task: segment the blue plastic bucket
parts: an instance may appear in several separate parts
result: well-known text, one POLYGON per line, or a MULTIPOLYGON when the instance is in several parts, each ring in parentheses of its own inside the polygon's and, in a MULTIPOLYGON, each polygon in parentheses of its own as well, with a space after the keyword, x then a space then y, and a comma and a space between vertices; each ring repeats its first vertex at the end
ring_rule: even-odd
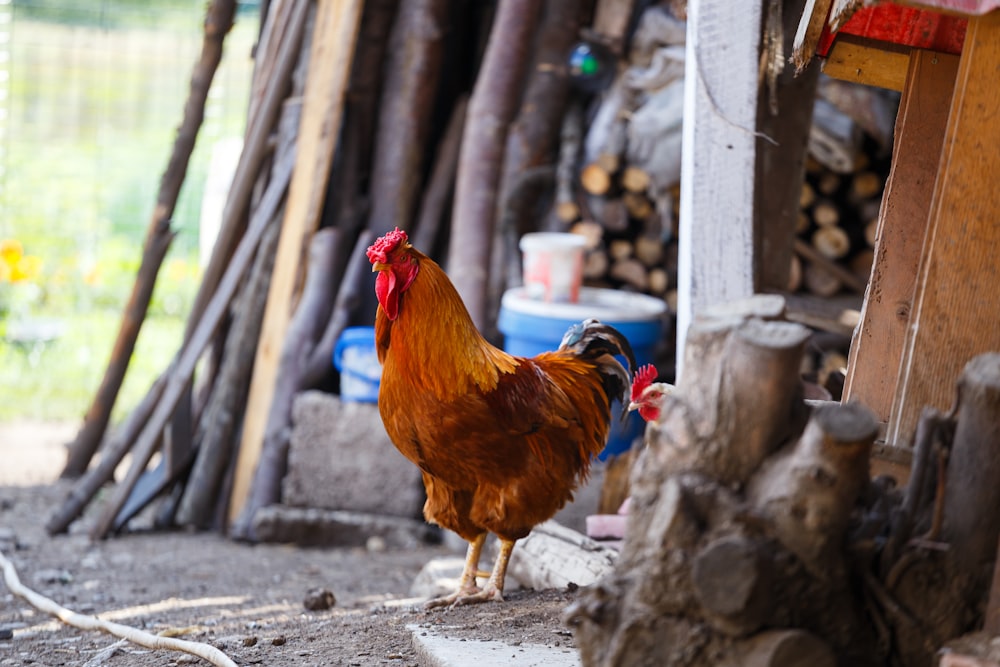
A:
POLYGON ((333 362, 340 374, 340 392, 341 400, 346 401, 376 403, 378 399, 378 394, 381 375, 381 367, 378 361, 375 345, 374 327, 348 327, 343 332, 336 344, 333 355, 333 362))
MULTIPOLYGON (((529 298, 524 288, 513 288, 504 294, 498 320, 498 328, 505 337, 504 350, 513 355, 531 357, 545 351, 555 350, 569 327, 589 318, 596 318, 620 331, 630 343, 639 366, 654 361, 656 347, 662 337, 666 305, 664 300, 649 296, 607 289, 581 288, 579 303, 549 303, 529 298)), ((623 423, 618 418, 621 407, 617 400, 612 407, 612 426, 607 446, 598 457, 602 460, 628 450, 635 439, 643 434, 645 425, 637 414, 631 413, 623 423)))

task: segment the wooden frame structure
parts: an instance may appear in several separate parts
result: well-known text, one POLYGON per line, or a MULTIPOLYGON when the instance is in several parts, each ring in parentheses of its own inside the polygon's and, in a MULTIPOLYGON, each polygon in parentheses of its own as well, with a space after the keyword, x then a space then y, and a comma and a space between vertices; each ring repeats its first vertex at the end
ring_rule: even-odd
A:
POLYGON ((945 411, 954 403, 953 385, 967 361, 979 353, 1000 348, 1000 329, 995 325, 1000 308, 1000 291, 995 290, 997 268, 991 258, 1000 247, 1000 195, 994 185, 1000 174, 1000 159, 990 147, 1000 140, 1000 125, 989 110, 1000 105, 1000 93, 994 73, 1000 60, 1000 12, 970 17, 960 56, 846 36, 838 38, 826 59, 824 71, 833 77, 902 90, 892 169, 883 197, 873 269, 859 325, 851 349, 844 400, 864 402, 886 425, 886 443, 904 447, 911 443, 922 408, 929 405, 945 411))

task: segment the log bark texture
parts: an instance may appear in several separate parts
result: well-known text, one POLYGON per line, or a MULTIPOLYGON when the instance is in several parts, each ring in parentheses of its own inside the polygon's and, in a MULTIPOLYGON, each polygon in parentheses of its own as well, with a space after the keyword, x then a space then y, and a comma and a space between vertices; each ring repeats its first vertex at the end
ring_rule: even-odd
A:
POLYGON ((860 403, 803 402, 797 371, 805 340, 795 325, 761 318, 782 316, 771 297, 708 309, 693 325, 687 341, 685 368, 676 389, 662 400, 660 418, 647 426, 646 448, 634 468, 631 508, 622 553, 613 573, 582 593, 567 612, 567 622, 574 627, 583 665, 899 665, 931 667, 945 643, 977 628, 983 622, 1000 529, 995 509, 1000 500, 1000 352, 974 357, 961 376, 955 405, 949 415, 928 408, 921 423, 905 494, 888 477, 870 478, 869 461, 879 423, 860 403))
POLYGON ((733 665, 756 664, 835 664, 834 656, 849 655, 854 664, 880 665, 865 654, 872 638, 854 599, 843 591, 842 580, 831 581, 814 565, 825 549, 802 550, 800 541, 839 545, 847 528, 842 519, 867 483, 865 455, 876 433, 875 423, 862 407, 817 409, 809 421, 797 369, 809 332, 798 324, 760 319, 759 315, 773 317, 781 313, 769 297, 713 310, 693 323, 687 341, 684 371, 675 391, 664 399, 661 419, 647 427, 647 446, 636 465, 632 488, 632 508, 621 557, 614 573, 584 593, 567 613, 585 665, 733 665), (755 503, 754 479, 766 490, 778 483, 774 498, 755 503), (842 481, 810 505, 827 474, 842 481), (804 536, 781 526, 790 506, 804 536), (827 521, 824 511, 838 504, 845 505, 827 521))
POLYGON ((417 197, 422 181, 433 112, 445 51, 445 35, 451 2, 447 0, 402 0, 390 37, 386 61, 382 69, 384 80, 376 139, 375 156, 372 173, 372 197, 368 228, 379 236, 395 228, 410 229, 417 204, 417 197))
POLYGON ((447 262, 449 273, 475 324, 482 331, 487 323, 487 284, 500 175, 508 127, 515 115, 520 98, 520 88, 542 2, 538 0, 509 0, 499 5, 480 72, 470 100, 466 127, 461 149, 452 228, 447 262))

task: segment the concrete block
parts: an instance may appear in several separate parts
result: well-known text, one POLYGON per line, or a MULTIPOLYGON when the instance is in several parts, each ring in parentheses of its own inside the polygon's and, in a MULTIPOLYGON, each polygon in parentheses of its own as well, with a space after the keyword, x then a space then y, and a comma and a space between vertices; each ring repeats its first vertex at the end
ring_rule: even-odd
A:
POLYGON ((410 597, 429 599, 448 595, 458 590, 465 563, 464 557, 455 557, 437 558, 433 559, 426 564, 414 579, 409 592, 410 597))
POLYGON ((465 667, 472 664, 481 667, 507 667, 513 665, 521 667, 578 667, 582 664, 577 652, 573 649, 518 642, 516 644, 495 640, 467 640, 463 638, 452 638, 418 625, 413 624, 406 627, 411 633, 414 648, 422 667, 465 667))
POLYGON ((426 523, 413 519, 342 511, 272 505, 262 508, 255 513, 253 525, 256 537, 265 542, 292 543, 304 546, 359 546, 400 549, 412 549, 420 545, 437 541, 439 531, 426 523))
POLYGON ((283 482, 283 504, 291 506, 322 508, 412 518, 420 518, 425 496, 419 469, 399 453, 386 434, 376 404, 341 402, 338 397, 320 391, 307 391, 298 395, 294 402, 292 420, 293 424, 288 461, 288 471, 283 482))

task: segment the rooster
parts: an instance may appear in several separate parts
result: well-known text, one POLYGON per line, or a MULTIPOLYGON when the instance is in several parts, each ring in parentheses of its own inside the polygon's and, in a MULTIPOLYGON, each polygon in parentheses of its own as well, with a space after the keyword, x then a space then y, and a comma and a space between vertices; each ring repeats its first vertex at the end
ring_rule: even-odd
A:
POLYGON ((378 239, 366 252, 376 276, 375 289, 378 302, 375 324, 376 350, 383 368, 378 403, 387 433, 400 452, 421 469, 427 496, 423 515, 430 522, 452 530, 470 543, 459 588, 454 594, 428 601, 427 608, 502 600, 506 570, 515 542, 529 533, 534 526, 552 517, 569 500, 578 484, 587 477, 591 461, 607 444, 613 399, 624 401, 635 363, 630 344, 617 330, 592 319, 570 327, 557 350, 529 358, 512 356, 488 343, 476 328, 454 286, 439 265, 411 245, 405 232, 397 229, 378 239), (500 551, 482 589, 478 585, 480 553, 489 532, 499 536, 500 551), (627 372, 614 355, 624 356, 630 366, 627 372))
POLYGON ((647 364, 636 371, 631 390, 631 400, 628 406, 628 411, 637 410, 641 418, 646 422, 658 422, 661 415, 661 409, 663 398, 673 392, 675 386, 662 382, 653 382, 659 374, 653 364, 647 364))

